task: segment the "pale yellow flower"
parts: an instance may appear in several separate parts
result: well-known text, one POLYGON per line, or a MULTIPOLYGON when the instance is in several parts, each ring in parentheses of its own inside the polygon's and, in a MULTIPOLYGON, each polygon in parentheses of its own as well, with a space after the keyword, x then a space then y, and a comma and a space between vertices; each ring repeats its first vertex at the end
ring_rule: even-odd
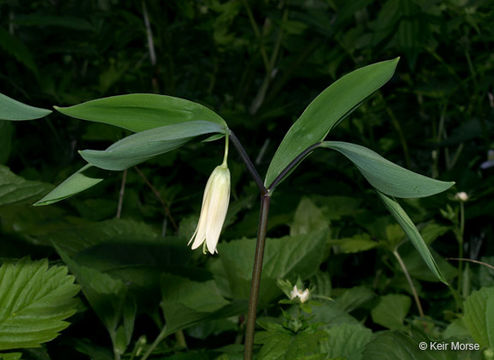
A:
POLYGON ((230 193, 230 172, 225 162, 221 165, 216 167, 210 176, 206 186, 203 198, 202 206, 198 224, 194 233, 188 244, 192 243, 193 250, 203 245, 204 253, 206 253, 206 248, 212 254, 217 253, 217 245, 219 238, 226 216, 229 203, 230 193))

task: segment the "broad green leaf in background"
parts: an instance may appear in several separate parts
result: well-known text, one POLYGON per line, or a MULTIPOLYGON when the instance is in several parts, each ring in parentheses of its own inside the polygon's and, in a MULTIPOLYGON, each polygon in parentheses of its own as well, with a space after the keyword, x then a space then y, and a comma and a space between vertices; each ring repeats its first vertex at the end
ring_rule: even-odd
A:
POLYGON ((360 233, 347 238, 335 239, 330 239, 330 244, 338 247, 338 251, 345 254, 361 252, 369 250, 378 247, 379 243, 371 239, 370 235, 366 233, 360 233))
POLYGON ((295 235, 306 234, 310 232, 328 229, 329 226, 329 222, 320 209, 307 197, 303 197, 300 202, 295 212, 294 219, 290 227, 290 235, 293 236, 295 235))
POLYGON ((41 118, 46 116, 53 111, 47 109, 39 108, 24 104, 7 96, 0 93, 0 120, 9 120, 13 121, 24 120, 31 120, 41 118))
POLYGON ((373 308, 371 312, 372 320, 376 323, 392 330, 402 329, 404 326, 404 320, 411 306, 411 300, 407 295, 390 294, 381 297, 377 306, 373 308))
POLYGON ((445 191, 454 185, 454 182, 445 182, 426 177, 403 168, 385 159, 375 152, 362 146, 350 143, 333 141, 326 141, 320 144, 320 147, 333 149, 339 152, 345 156, 355 164, 364 177, 368 180, 371 185, 384 194, 401 198, 416 198, 430 196, 445 191))
POLYGON ((27 201, 48 191, 52 186, 48 184, 40 182, 26 180, 16 175, 10 171, 8 167, 0 165, 0 206, 10 205, 27 201))
POLYGON ((326 358, 334 359, 359 360, 363 359, 362 354, 366 344, 372 340, 372 331, 359 324, 346 324, 344 323, 325 330, 329 336, 321 341, 321 351, 327 356, 326 358))
POLYGON ((64 329, 70 324, 64 320, 76 313, 76 302, 74 297, 80 289, 74 283, 74 277, 67 274, 67 268, 63 266, 48 266, 48 260, 34 261, 23 259, 14 263, 6 262, 0 268, 0 350, 37 347, 42 343, 52 340, 64 329))
POLYGON ((32 205, 36 206, 49 205, 70 197, 91 187, 97 184, 104 179, 102 177, 94 174, 90 174, 92 165, 87 164, 86 165, 73 174, 41 199, 32 205))
POLYGON ((400 332, 385 331, 376 334, 372 341, 367 344, 363 353, 363 359, 368 360, 434 360, 443 359, 444 351, 424 351, 420 350, 418 345, 420 341, 410 337, 400 332))
POLYGON ((242 303, 239 308, 237 303, 231 307, 229 302, 222 297, 214 281, 212 280, 201 282, 193 281, 186 278, 169 274, 164 274, 162 278, 162 307, 167 326, 167 334, 172 333, 202 321, 222 318, 242 313, 245 309, 246 303, 242 303))
POLYGON ((190 121, 165 126, 140 132, 127 137, 115 143, 104 151, 90 150, 86 150, 80 151, 81 156, 92 165, 103 169, 116 171, 123 170, 147 160, 153 157, 175 149, 181 146, 195 136, 213 133, 224 133, 225 127, 216 123, 205 121, 190 121))
POLYGON ((61 248, 55 245, 56 250, 75 276, 82 289, 82 291, 93 309, 107 329, 112 340, 114 352, 122 355, 130 342, 133 331, 136 312, 135 302, 131 297, 127 296, 127 287, 122 280, 116 279, 105 273, 79 264, 68 256, 61 248))
POLYGON ((257 357, 260 360, 303 360, 307 359, 314 360, 320 360, 327 359, 325 355, 319 353, 319 343, 328 336, 323 331, 311 332, 306 331, 293 334, 288 331, 276 330, 269 330, 263 332, 257 333, 255 341, 263 345, 257 357))
POLYGON ((0 353, 0 360, 21 360, 22 356, 22 353, 16 352, 12 352, 14 353, 0 353))
POLYGON ((345 311, 349 312, 353 311, 373 299, 376 295, 370 288, 363 286, 357 286, 345 290, 342 294, 335 299, 336 303, 342 307, 345 311))
POLYGON ((469 331, 473 339, 483 347, 488 347, 494 350, 494 287, 485 287, 474 292, 468 297, 464 303, 464 313, 463 322, 469 331))
POLYGON ((136 132, 183 122, 196 121, 207 121, 216 123, 225 127, 226 123, 219 115, 206 107, 197 103, 184 99, 162 95, 152 94, 129 94, 104 98, 93 100, 69 107, 59 107, 55 106, 55 109, 64 114, 76 118, 96 122, 100 122, 121 127, 136 132))
POLYGON ((441 273, 432 255, 417 229, 412 221, 400 205, 394 200, 379 192, 378 194, 388 210, 390 212, 407 235, 410 240, 418 251, 429 268, 439 280, 446 284, 448 283, 441 273))
POLYGON ((335 126, 355 109, 360 103, 386 83, 393 75, 399 59, 395 59, 376 63, 356 70, 344 76, 332 84, 313 100, 298 119, 287 132, 276 152, 269 166, 266 176, 265 185, 270 185, 286 166, 308 147, 322 141, 335 126))
MULTIPOLYGON (((268 239, 266 244, 259 302, 264 306, 281 293, 276 284, 277 279, 285 279, 294 281, 299 277, 303 280, 315 274, 324 257, 327 231, 320 231, 296 236, 288 236, 276 239, 268 239)), ((216 277, 226 279, 229 296, 239 299, 248 299, 250 291, 253 257, 256 243, 254 239, 243 239, 225 243, 220 243, 217 250, 221 255, 218 260, 223 266, 212 269, 216 277)))

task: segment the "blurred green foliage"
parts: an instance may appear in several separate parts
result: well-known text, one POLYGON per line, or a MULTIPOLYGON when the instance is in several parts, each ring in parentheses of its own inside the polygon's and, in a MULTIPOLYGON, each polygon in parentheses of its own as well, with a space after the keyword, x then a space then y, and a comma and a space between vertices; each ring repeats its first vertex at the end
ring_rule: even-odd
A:
MULTIPOLYGON (((258 345, 260 359, 317 359, 325 357, 351 359, 411 358, 491 359, 492 355, 494 260, 492 217, 494 210, 494 169, 488 165, 488 151, 494 148, 494 2, 490 0, 251 0, 124 1, 120 0, 6 0, 0 1, 0 92, 36 107, 69 106, 100 97, 131 93, 158 93, 194 100, 222 114, 263 174, 287 129, 316 95, 345 73, 374 62, 402 56, 393 80, 341 123, 332 135, 360 144, 409 169, 442 180, 456 180, 456 187, 447 193, 420 200, 408 199, 402 204, 422 232, 451 288, 442 285, 435 279, 392 218, 385 211, 363 177, 338 153, 318 150, 278 188, 271 205, 267 266, 261 289, 262 313, 258 345), (300 276, 311 289, 312 299, 308 308, 297 304, 277 304, 282 292, 274 286, 279 275, 293 282, 300 276), (419 352, 417 342, 450 338, 479 343, 488 351, 440 353, 419 352), (399 258, 408 270, 426 316, 420 314, 399 258), (450 260, 462 254, 485 265, 450 260), (464 190, 470 198, 462 205, 453 195, 464 190), (477 319, 476 307, 484 310, 486 318, 477 319)), ((23 350, 22 359, 112 359, 117 353, 127 359, 141 358, 170 315, 176 332, 156 348, 152 359, 240 359, 250 259, 258 218, 256 188, 237 155, 231 150, 232 200, 216 260, 191 251, 185 246, 195 228, 207 175, 221 161, 223 146, 219 143, 193 143, 123 173, 102 172, 103 182, 84 193, 53 206, 38 208, 30 205, 84 164, 76 149, 103 149, 129 132, 103 124, 88 123, 54 113, 41 120, 0 124, 0 259, 28 257, 66 263, 86 296, 61 337, 38 349, 23 350)))

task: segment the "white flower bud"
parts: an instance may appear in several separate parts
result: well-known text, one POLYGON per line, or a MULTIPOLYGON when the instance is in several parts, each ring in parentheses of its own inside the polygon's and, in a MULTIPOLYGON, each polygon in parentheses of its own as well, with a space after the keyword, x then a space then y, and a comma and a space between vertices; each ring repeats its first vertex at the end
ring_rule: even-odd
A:
POLYGON ((460 201, 465 202, 469 199, 468 194, 465 192, 459 192, 455 195, 455 199, 460 201))

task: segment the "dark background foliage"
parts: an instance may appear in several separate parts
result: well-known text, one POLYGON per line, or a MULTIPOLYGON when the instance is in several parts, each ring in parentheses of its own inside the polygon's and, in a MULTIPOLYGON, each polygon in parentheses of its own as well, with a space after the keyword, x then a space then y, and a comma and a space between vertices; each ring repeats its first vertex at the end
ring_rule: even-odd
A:
MULTIPOLYGON (((494 3, 490 0, 354 0, 152 1, 89 0, 85 1, 24 1, 0 1, 0 92, 37 107, 66 106, 105 96, 132 93, 157 93, 186 98, 204 104, 223 116, 263 173, 286 131, 316 95, 341 76, 361 66, 401 56, 394 78, 353 113, 329 137, 339 139, 367 146, 397 164, 438 179, 456 181, 456 187, 442 195, 403 204, 416 222, 454 229, 458 218, 455 192, 466 191, 470 199, 465 204, 465 257, 493 263, 494 169, 481 165, 488 160, 488 151, 494 147, 494 53, 494 3), (454 215, 440 214, 450 205, 454 215)), ((375 243, 382 241, 380 225, 390 223, 374 193, 350 163, 338 154, 318 150, 279 187, 273 200, 268 235, 277 238, 290 233, 298 203, 305 196, 323 210, 333 241, 366 233, 375 243)), ((127 172, 121 218, 146 223, 156 231, 172 236, 190 236, 197 218, 204 184, 211 170, 221 161, 223 146, 219 143, 195 143, 139 166, 141 173, 132 169, 127 172), (152 183, 159 197, 147 185, 152 183)), ((0 124, 0 162, 26 179, 58 184, 83 164, 76 150, 88 148, 101 149, 127 134, 118 128, 76 120, 54 113, 43 120, 0 124)), ((1 213, 1 257, 59 257, 50 245, 52 231, 115 218, 123 174, 113 172, 105 182, 78 196, 48 208, 15 207, 1 213)), ((324 260, 319 268, 330 275, 333 288, 345 288, 365 284, 381 295, 392 290, 408 291, 389 253, 378 247, 368 251, 346 254, 328 246, 329 259, 324 260)), ((231 151, 232 203, 221 242, 255 236, 258 216, 256 189, 235 151, 231 151)), ((431 282, 422 282, 421 292, 428 314, 439 319, 456 308, 449 292, 431 282)), ((456 257, 459 250, 453 229, 435 237, 433 247, 441 257, 456 257)), ((471 289, 484 285, 478 266, 471 265, 471 289)), ((83 333, 91 315, 78 315, 73 333, 83 333)), ((190 261, 199 274, 207 261, 196 253, 190 261)), ((141 320, 136 327, 145 329, 149 320, 141 320)), ((418 284, 424 278, 417 272, 414 277, 418 284)), ((368 320, 368 327, 380 328, 368 320)), ((454 271, 459 263, 450 261, 454 271)), ((168 264, 174 261, 155 259, 168 264)))

